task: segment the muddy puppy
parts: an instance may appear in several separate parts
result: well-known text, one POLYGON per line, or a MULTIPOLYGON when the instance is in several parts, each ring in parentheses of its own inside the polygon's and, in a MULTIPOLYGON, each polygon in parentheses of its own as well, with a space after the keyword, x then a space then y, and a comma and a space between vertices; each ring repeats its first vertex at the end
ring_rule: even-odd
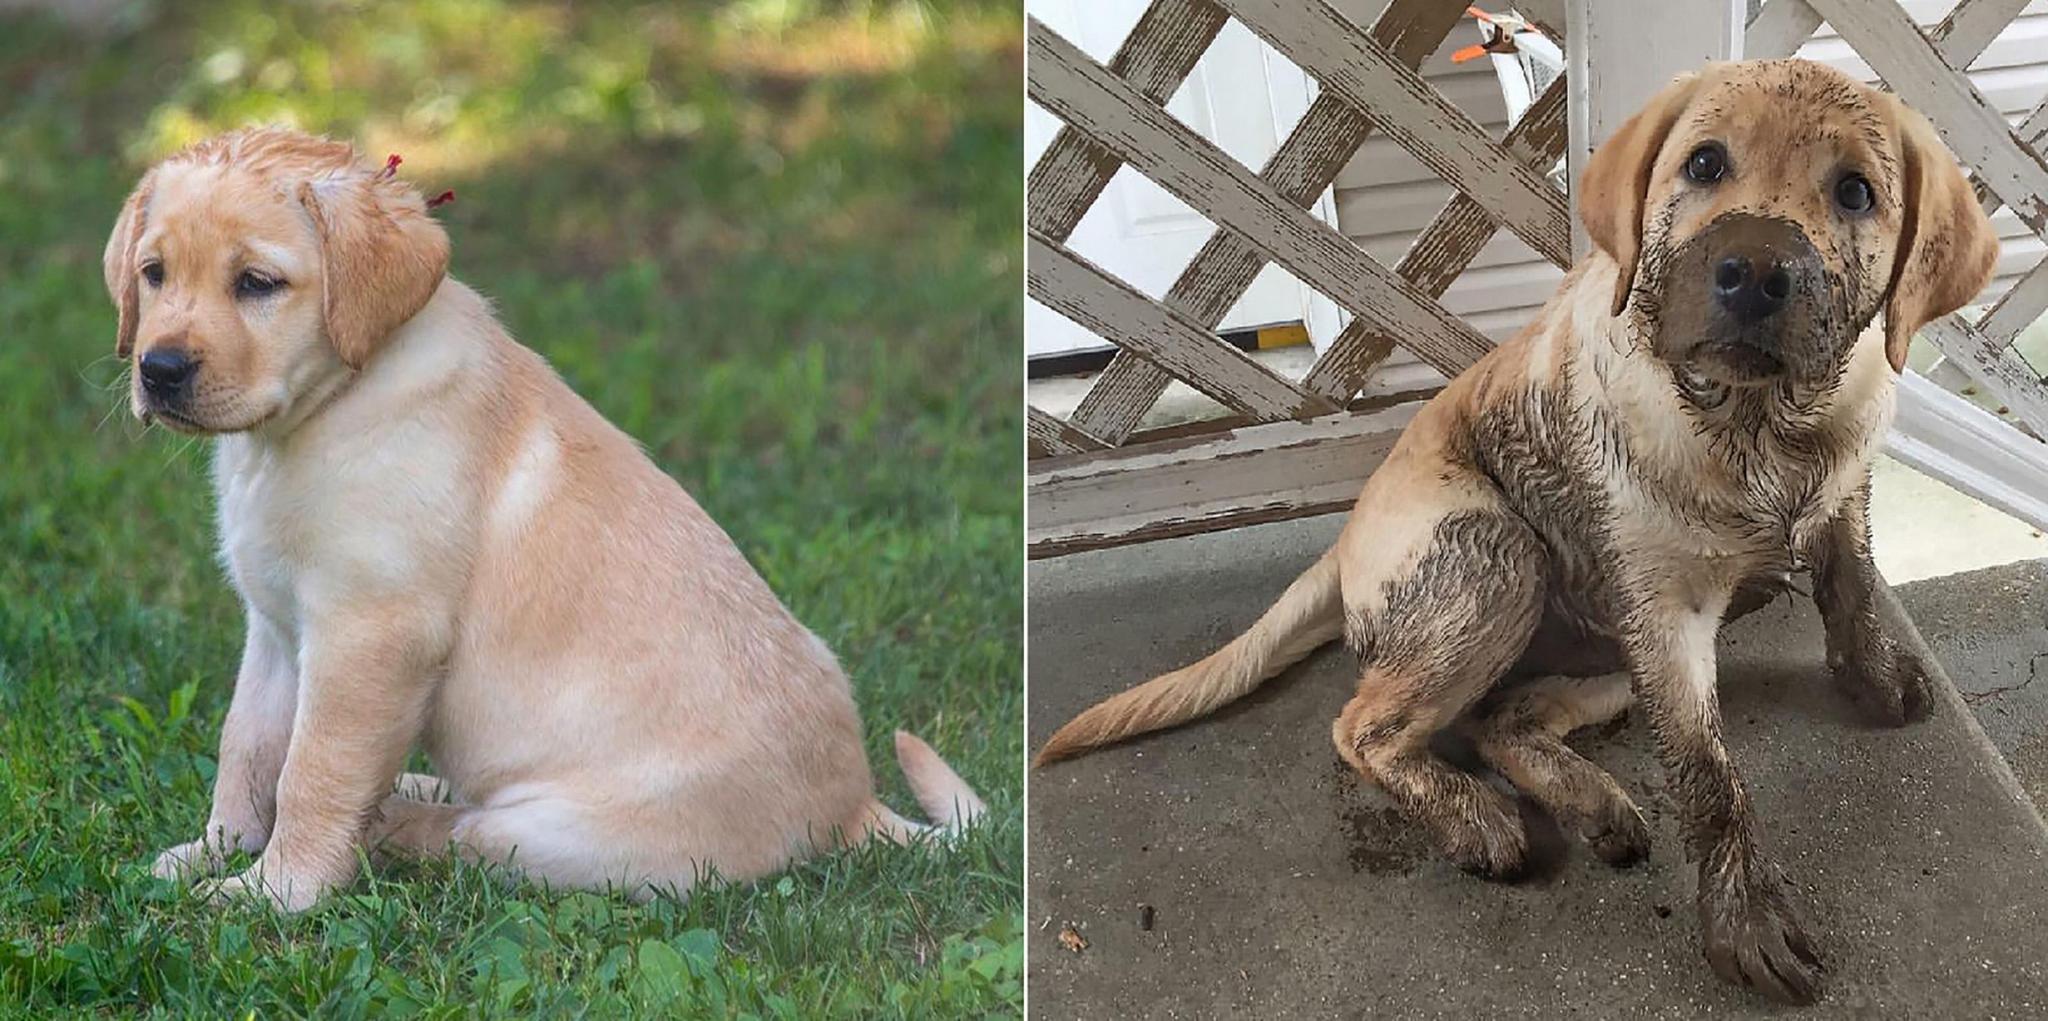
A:
POLYGON ((1468 732, 1485 762, 1619 865, 1642 857, 1650 836, 1638 808, 1617 783, 1561 741, 1569 731, 1616 716, 1636 697, 1645 705, 1700 874, 1698 906, 1707 957, 1718 974, 1787 1001, 1813 1001, 1822 989, 1822 966, 1760 844, 1758 822, 1721 737, 1713 643, 1723 619, 1758 605, 1795 570, 1811 569, 1831 666, 1847 691, 1891 725, 1924 715, 1931 702, 1924 668, 1880 629, 1868 524, 1869 470, 1892 413, 1895 379, 1916 329, 1966 303, 1990 281, 1997 241, 1967 182, 1926 121, 1892 97, 1810 61, 1716 64, 1667 86, 1592 156, 1580 185, 1580 214, 1597 249, 1575 267, 1534 323, 1461 374, 1422 409, 1364 489, 1339 540, 1251 629, 1208 658, 1109 699, 1064 726, 1039 753, 1039 763, 1210 713, 1341 634, 1364 660, 1356 694, 1333 725, 1338 753, 1431 831, 1457 864, 1496 878, 1523 870, 1528 844, 1513 804, 1498 791, 1431 752, 1430 735, 1452 727, 1468 732))
MULTIPOLYGON (((128 200, 105 251, 105 280, 118 308, 118 354, 132 361, 133 413, 183 433, 212 436, 222 558, 247 611, 246 643, 223 733, 211 810, 200 838, 162 853, 156 873, 186 879, 220 871, 234 848, 260 855, 249 870, 214 885, 215 894, 253 893, 286 910, 303 909, 356 875, 360 849, 433 856, 452 847, 561 886, 685 890, 709 868, 732 880, 763 875, 818 849, 879 834, 903 840, 925 831, 876 800, 848 681, 824 644, 791 616, 718 526, 634 444, 498 326, 483 298, 446 275, 449 241, 414 189, 338 142, 260 128, 206 140, 151 169, 128 200), (398 776, 413 747, 424 747, 440 777, 398 776)), ((983 808, 971 789, 920 740, 898 733, 897 755, 923 808, 947 831, 967 826, 983 808)))

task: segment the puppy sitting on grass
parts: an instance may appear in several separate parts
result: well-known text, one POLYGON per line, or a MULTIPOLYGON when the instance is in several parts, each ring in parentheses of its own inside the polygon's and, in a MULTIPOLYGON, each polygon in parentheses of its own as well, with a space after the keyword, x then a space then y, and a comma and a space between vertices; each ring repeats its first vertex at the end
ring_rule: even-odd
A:
MULTIPOLYGON (((435 856, 451 846, 562 886, 621 886, 637 896, 686 888, 709 867, 734 880, 760 876, 821 848, 881 833, 900 840, 927 831, 876 800, 848 683, 828 648, 788 613, 723 532, 680 487, 494 320, 484 299, 446 275, 449 241, 414 189, 343 144, 279 129, 249 129, 199 143, 150 170, 128 200, 105 250, 105 280, 118 309, 118 355, 133 362, 133 413, 183 433, 213 436, 222 557, 246 608, 247 633, 204 834, 159 856, 157 875, 190 879, 219 872, 234 848, 260 855, 249 870, 214 886, 299 911, 355 876, 359 849, 435 856), (424 746, 441 778, 399 775, 414 745, 424 746)), ((921 740, 898 733, 897 753, 917 799, 945 831, 966 827, 983 809, 975 793, 921 740)))

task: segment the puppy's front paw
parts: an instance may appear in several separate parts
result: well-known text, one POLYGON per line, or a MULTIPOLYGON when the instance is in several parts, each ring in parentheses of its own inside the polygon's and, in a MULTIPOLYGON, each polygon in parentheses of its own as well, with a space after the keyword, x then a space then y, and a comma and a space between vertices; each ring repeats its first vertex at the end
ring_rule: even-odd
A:
POLYGON ((232 855, 238 850, 254 854, 261 853, 267 842, 268 826, 240 825, 230 822, 210 822, 205 833, 201 838, 172 847, 159 854, 152 865, 152 874, 161 879, 188 883, 224 872, 232 855))
POLYGON ((1901 648, 1884 636, 1872 636, 1834 666, 1837 684, 1867 717, 1882 725, 1896 727, 1927 718, 1933 707, 1932 684, 1927 667, 1914 652, 1901 648))
POLYGON ((1775 1000, 1795 1004, 1812 1004, 1822 996, 1825 968, 1796 917, 1780 883, 1774 879, 1709 885, 1705 876, 1698 905, 1703 928, 1705 956, 1716 973, 1729 982, 1754 989, 1775 1000))
POLYGON ((1617 868, 1628 868, 1646 859, 1651 851, 1652 838, 1646 822, 1633 805, 1624 805, 1625 811, 1616 811, 1601 826, 1586 830, 1585 838, 1596 856, 1608 864, 1617 868))
POLYGON ((203 838, 175 846, 159 853, 150 870, 159 879, 188 883, 218 873, 226 867, 226 856, 215 842, 203 838))
POLYGON ((1528 843, 1526 831, 1519 817, 1504 799, 1489 798, 1472 803, 1464 812, 1444 813, 1431 820, 1440 846, 1455 865, 1468 872, 1490 879, 1511 881, 1522 878, 1528 870, 1528 843))
POLYGON ((286 875, 267 877, 261 862, 235 876, 202 884, 197 888, 200 896, 208 902, 217 905, 254 899, 282 913, 293 914, 306 910, 315 904, 331 885, 309 878, 286 875))

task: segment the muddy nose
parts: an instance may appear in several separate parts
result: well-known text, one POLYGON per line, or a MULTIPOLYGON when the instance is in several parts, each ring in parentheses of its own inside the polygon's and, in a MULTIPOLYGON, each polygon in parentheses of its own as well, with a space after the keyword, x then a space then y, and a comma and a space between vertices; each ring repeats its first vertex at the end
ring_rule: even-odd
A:
POLYGON ((159 348, 146 353, 139 358, 138 369, 145 389, 155 396, 170 396, 191 379, 199 363, 183 350, 174 348, 159 348))
POLYGON ((1726 256, 1717 265, 1715 271, 1715 295, 1721 306, 1743 323, 1757 322, 1772 316, 1783 308, 1793 289, 1792 275, 1784 263, 1766 250, 1754 253, 1739 253, 1726 256))

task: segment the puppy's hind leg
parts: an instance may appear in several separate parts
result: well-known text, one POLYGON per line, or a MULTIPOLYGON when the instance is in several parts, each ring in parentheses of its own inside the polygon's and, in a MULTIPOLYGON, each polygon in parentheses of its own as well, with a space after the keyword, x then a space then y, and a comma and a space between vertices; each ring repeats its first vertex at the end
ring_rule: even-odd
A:
POLYGON ((445 853, 451 844, 454 828, 469 807, 457 804, 419 799, 404 793, 395 793, 380 803, 376 817, 366 832, 364 846, 377 858, 431 858, 445 853))
POLYGON ((1569 747, 1562 739, 1572 731, 1606 721, 1625 711, 1633 697, 1625 674, 1587 678, 1549 677, 1511 686, 1481 710, 1469 729, 1481 757, 1513 784, 1583 836, 1598 856, 1617 867, 1632 864, 1647 856, 1651 836, 1640 811, 1614 778, 1569 747))
POLYGON ((1521 818, 1510 800, 1479 777, 1451 766, 1428 747, 1431 736, 1461 718, 1498 680, 1523 651, 1540 618, 1546 558, 1539 540, 1524 522, 1501 509, 1458 510, 1436 521, 1419 554, 1390 576, 1370 569, 1345 574, 1344 594, 1353 640, 1369 663, 1356 692, 1332 728, 1339 752, 1353 767, 1379 783, 1406 813, 1431 828, 1448 857, 1465 869, 1494 878, 1515 878, 1526 868, 1528 845, 1521 818))
MULTIPOLYGON (((698 859, 712 860, 711 853, 653 853, 621 833, 616 819, 594 811, 585 803, 556 796, 531 797, 499 804, 429 803, 400 793, 385 798, 366 836, 365 845, 380 859, 431 859, 454 853, 469 862, 501 866, 506 880, 540 882, 556 889, 622 890, 638 901, 663 892, 685 892, 695 883, 698 859)), ((767 870, 756 862, 738 861, 735 870, 751 876, 767 870)), ((675 841, 660 839, 664 848, 675 841)))
POLYGON ((419 773, 401 773, 395 782, 393 792, 380 802, 364 833, 363 846, 374 858, 385 859, 396 857, 420 858, 437 856, 445 852, 450 842, 450 833, 466 806, 454 803, 452 787, 438 777, 419 773))

